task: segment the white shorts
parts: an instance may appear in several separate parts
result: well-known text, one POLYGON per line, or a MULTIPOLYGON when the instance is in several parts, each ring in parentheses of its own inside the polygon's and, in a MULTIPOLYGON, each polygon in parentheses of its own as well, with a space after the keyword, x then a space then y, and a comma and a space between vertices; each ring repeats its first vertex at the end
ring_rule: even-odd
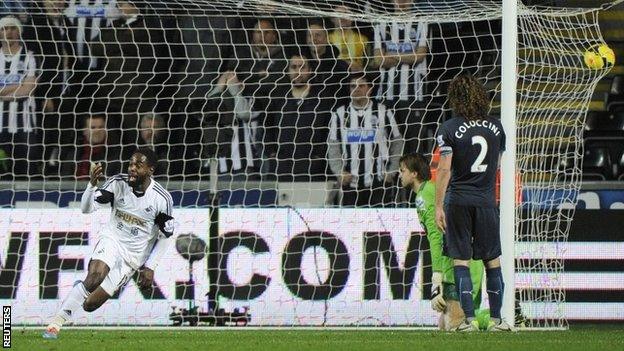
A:
POLYGON ((133 275, 135 270, 126 263, 123 259, 117 243, 112 239, 108 237, 101 237, 95 247, 90 260, 99 260, 104 262, 109 268, 109 272, 108 274, 100 285, 110 296, 113 296, 117 290, 124 286, 133 275))

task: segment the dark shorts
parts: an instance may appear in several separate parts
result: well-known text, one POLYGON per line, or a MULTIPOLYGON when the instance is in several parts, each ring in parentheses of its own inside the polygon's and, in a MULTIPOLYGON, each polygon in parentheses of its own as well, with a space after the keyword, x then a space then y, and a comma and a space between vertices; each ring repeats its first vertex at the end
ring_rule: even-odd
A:
POLYGON ((446 230, 444 236, 444 254, 452 258, 464 260, 476 259, 485 261, 499 257, 501 254, 501 247, 499 231, 500 225, 499 208, 486 208, 470 206, 445 205, 446 223, 446 230))

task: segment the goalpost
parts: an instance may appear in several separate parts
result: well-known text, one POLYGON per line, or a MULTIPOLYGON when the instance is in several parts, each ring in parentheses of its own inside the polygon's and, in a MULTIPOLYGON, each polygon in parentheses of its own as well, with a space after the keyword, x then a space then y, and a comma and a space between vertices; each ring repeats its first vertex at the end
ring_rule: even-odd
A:
MULTIPOLYGON (((517 46, 518 28, 518 2, 514 0, 504 0, 502 10, 502 20, 503 24, 502 33, 501 98, 501 121, 506 132, 507 143, 506 150, 501 159, 501 185, 500 215, 501 247, 502 251, 501 264, 504 280, 507 287, 515 287, 515 258, 516 206, 516 114, 517 60, 517 46)), ((514 320, 514 311, 515 289, 506 288, 504 292, 501 316, 508 321, 514 320)))
MULTIPOLYGON (((372 208, 356 202, 367 193, 356 186, 353 206, 345 205, 346 192, 337 184, 328 147, 332 131, 332 113, 350 97, 351 75, 362 68, 380 91, 369 96, 372 102, 381 97, 392 117, 381 131, 395 123, 399 136, 388 134, 382 142, 372 126, 353 125, 349 140, 338 146, 338 155, 344 155, 352 144, 363 145, 357 152, 361 164, 349 163, 348 173, 378 168, 364 159, 387 153, 379 167, 385 167, 404 152, 434 153, 436 127, 451 115, 445 92, 449 82, 462 71, 472 73, 484 83, 492 99, 491 114, 502 118, 508 142, 501 166, 501 232, 506 288, 502 316, 512 322, 516 300, 531 327, 566 328, 565 284, 562 265, 567 235, 580 185, 583 124, 594 89, 611 67, 591 68, 584 63, 584 52, 604 42, 596 19, 602 9, 528 7, 517 1, 423 1, 398 13, 389 1, 312 0, 134 1, 110 0, 95 3, 72 1, 63 8, 34 7, 23 15, 22 42, 37 61, 38 86, 33 92, 39 123, 24 142, 14 131, 5 144, 24 145, 32 151, 8 156, 2 163, 0 234, 0 303, 13 306, 13 324, 44 325, 77 279, 83 279, 98 233, 110 213, 82 215, 76 205, 86 184, 80 160, 85 155, 104 163, 108 170, 125 171, 128 154, 137 145, 151 145, 163 159, 156 179, 173 193, 177 226, 173 244, 155 274, 155 288, 141 292, 133 280, 97 312, 76 316, 75 325, 106 326, 162 326, 181 321, 178 316, 203 316, 203 322, 219 324, 245 323, 256 326, 433 326, 438 318, 429 305, 431 264, 428 243, 408 193, 400 189, 395 169, 380 169, 376 187, 384 183, 386 170, 393 177, 385 192, 367 197, 368 201, 389 197, 383 206, 372 208), (365 38, 350 48, 350 65, 332 64, 314 72, 314 41, 365 38), (416 52, 416 64, 385 64, 394 54, 416 52), (308 68, 309 87, 301 96, 288 95, 308 68), (224 74, 234 70, 238 83, 224 74), (23 163, 36 171, 23 173, 23 163), (307 20, 326 17, 326 23, 307 20), (263 60, 264 51, 276 56, 263 60), (391 88, 396 99, 387 98, 391 88)), ((6 85, 15 84, 8 76, 26 72, 4 72, 6 85)), ((15 122, 18 130, 23 127, 15 116, 4 118, 15 122)))

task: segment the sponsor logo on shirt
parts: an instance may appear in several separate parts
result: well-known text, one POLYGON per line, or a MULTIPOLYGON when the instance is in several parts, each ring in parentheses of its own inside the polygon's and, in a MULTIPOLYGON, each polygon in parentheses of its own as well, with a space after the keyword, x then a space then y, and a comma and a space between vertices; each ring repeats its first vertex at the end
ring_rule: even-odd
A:
POLYGON ((391 42, 387 42, 386 41, 385 46, 387 52, 404 53, 410 53, 414 51, 414 49, 413 44, 408 42, 398 43, 391 42))
POLYGON ((105 11, 104 7, 79 6, 76 6, 76 16, 79 17, 105 17, 105 11))
POLYGON ((375 143, 375 130, 369 129, 349 129, 346 134, 347 138, 347 142, 351 144, 356 144, 375 143))
POLYGON ((417 208, 422 210, 424 207, 424 201, 422 197, 418 196, 415 201, 415 204, 417 208))
POLYGON ((441 147, 445 145, 445 143, 442 135, 438 135, 437 138, 437 142, 439 147, 441 147))
POLYGON ((22 75, 18 74, 8 74, 4 75, 0 75, 0 87, 5 87, 3 86, 11 85, 20 84, 22 80, 22 75))
POLYGON ((116 209, 115 212, 115 216, 123 221, 132 225, 143 226, 145 225, 145 221, 141 219, 123 211, 116 209))

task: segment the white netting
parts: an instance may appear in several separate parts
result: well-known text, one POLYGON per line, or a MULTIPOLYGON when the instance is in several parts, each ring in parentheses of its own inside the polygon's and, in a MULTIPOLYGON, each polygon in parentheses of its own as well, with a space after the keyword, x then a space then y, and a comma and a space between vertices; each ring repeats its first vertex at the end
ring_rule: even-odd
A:
POLYGON ((516 251, 518 279, 516 283, 521 304, 526 314, 535 319, 535 326, 565 326, 564 304, 565 300, 565 275, 563 271, 564 247, 581 183, 581 172, 583 149, 583 129, 585 117, 596 85, 609 69, 589 69, 583 63, 583 55, 590 47, 604 43, 600 34, 597 11, 580 12, 572 11, 545 11, 534 9, 524 9, 519 17, 519 66, 517 124, 517 165, 526 189, 522 208, 517 209, 517 225, 516 236, 519 243, 516 251))
MULTIPOLYGON (((13 305, 13 323, 41 324, 54 313, 76 279, 84 279, 89 258, 108 213, 84 216, 77 210, 91 161, 103 161, 108 177, 126 169, 128 159, 137 146, 151 146, 161 159, 155 178, 173 194, 178 234, 194 233, 208 245, 207 253, 189 261, 184 242, 170 249, 156 273, 157 288, 142 293, 131 281, 120 295, 94 313, 77 316, 76 324, 167 325, 172 306, 202 312, 202 322, 221 324, 236 316, 243 323, 247 306, 256 325, 433 325, 438 319, 429 306, 430 255, 414 209, 405 209, 413 198, 397 184, 398 157, 407 152, 433 153, 436 128, 450 113, 445 94, 449 82, 461 72, 471 72, 485 83, 493 99, 492 115, 499 114, 501 7, 496 1, 403 1, 404 11, 385 1, 175 1, 70 0, 15 3, 13 9, 22 26, 4 31, 2 78, 1 185, 2 217, 0 301, 13 305)), ((559 208, 560 202, 576 202, 582 153, 581 128, 593 88, 608 69, 588 69, 582 59, 586 49, 602 42, 595 11, 519 7, 518 170, 526 194, 517 212, 518 266, 517 293, 523 312, 534 326, 564 326, 561 253, 546 250, 565 242, 571 214, 559 208)))

